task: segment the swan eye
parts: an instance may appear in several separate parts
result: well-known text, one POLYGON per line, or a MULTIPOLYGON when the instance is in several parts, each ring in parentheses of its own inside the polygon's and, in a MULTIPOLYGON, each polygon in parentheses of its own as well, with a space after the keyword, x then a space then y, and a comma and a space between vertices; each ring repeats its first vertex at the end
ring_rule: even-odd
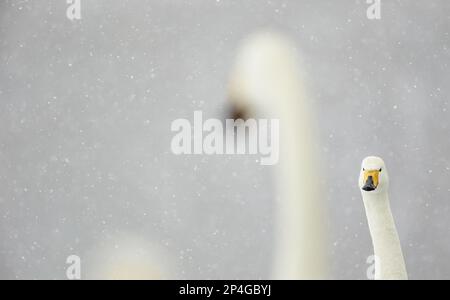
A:
POLYGON ((365 168, 361 169, 364 171, 365 171, 365 168))
POLYGON ((382 168, 380 168, 379 171, 380 173, 382 170, 382 168))

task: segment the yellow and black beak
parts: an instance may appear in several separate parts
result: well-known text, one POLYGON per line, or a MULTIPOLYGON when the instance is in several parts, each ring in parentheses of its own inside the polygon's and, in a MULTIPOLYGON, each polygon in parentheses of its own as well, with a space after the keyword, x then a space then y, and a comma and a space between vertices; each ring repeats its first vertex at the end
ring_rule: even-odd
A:
POLYGON ((372 191, 376 189, 379 183, 379 176, 380 170, 364 170, 364 186, 361 188, 365 191, 372 191))

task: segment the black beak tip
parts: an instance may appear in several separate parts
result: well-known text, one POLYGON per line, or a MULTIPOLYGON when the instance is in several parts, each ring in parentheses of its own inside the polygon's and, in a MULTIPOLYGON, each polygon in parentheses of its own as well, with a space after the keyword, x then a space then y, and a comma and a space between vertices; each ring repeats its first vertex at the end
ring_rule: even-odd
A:
POLYGON ((376 189, 376 186, 374 185, 373 178, 372 176, 369 176, 365 184, 362 188, 362 190, 367 191, 372 191, 376 189))
POLYGON ((371 191, 375 190, 375 187, 372 185, 364 185, 366 186, 362 187, 362 190, 367 191, 371 191))

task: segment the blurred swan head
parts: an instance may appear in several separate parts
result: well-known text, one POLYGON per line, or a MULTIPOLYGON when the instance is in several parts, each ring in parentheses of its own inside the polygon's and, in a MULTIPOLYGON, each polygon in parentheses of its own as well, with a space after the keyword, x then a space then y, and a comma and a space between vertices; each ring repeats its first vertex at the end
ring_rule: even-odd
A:
POLYGON ((284 107, 292 107, 292 101, 296 101, 300 92, 299 80, 300 76, 298 69, 299 63, 297 52, 294 45, 286 38, 280 34, 269 32, 262 32, 250 36, 244 40, 237 54, 236 60, 231 75, 229 85, 229 97, 235 118, 243 118, 257 114, 277 113, 284 107))
POLYGON ((86 267, 89 279, 116 280, 149 280, 168 279, 170 275, 169 261, 163 253, 161 248, 141 238, 135 237, 121 237, 109 242, 94 250, 94 256, 92 268, 90 264, 86 267))

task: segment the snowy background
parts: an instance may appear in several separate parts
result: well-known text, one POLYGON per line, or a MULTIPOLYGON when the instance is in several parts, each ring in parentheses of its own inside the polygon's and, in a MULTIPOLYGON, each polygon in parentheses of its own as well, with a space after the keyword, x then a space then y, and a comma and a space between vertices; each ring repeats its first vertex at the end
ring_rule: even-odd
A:
POLYGON ((100 249, 123 249, 132 244, 147 245, 162 258, 156 260, 170 270, 171 278, 204 279, 256 279, 269 277, 274 246, 273 227, 273 167, 261 166, 250 156, 174 156, 170 150, 170 123, 177 118, 193 119, 193 110, 203 110, 205 116, 221 118, 227 109, 226 92, 229 71, 241 39, 262 28, 275 29, 291 37, 302 51, 308 90, 316 112, 329 218, 331 267, 333 278, 366 279, 367 257, 372 254, 371 242, 357 181, 361 159, 374 153, 385 158, 391 177, 391 201, 410 277, 414 279, 450 279, 450 83, 450 0, 382 1, 382 20, 372 21, 366 19, 366 1, 346 0, 273 1, 191 0, 186 1, 82 0, 82 20, 72 22, 66 18, 66 0, 26 1, 0 0, 0 278, 65 278, 66 258, 72 254, 80 255, 86 273, 102 256, 100 249))

